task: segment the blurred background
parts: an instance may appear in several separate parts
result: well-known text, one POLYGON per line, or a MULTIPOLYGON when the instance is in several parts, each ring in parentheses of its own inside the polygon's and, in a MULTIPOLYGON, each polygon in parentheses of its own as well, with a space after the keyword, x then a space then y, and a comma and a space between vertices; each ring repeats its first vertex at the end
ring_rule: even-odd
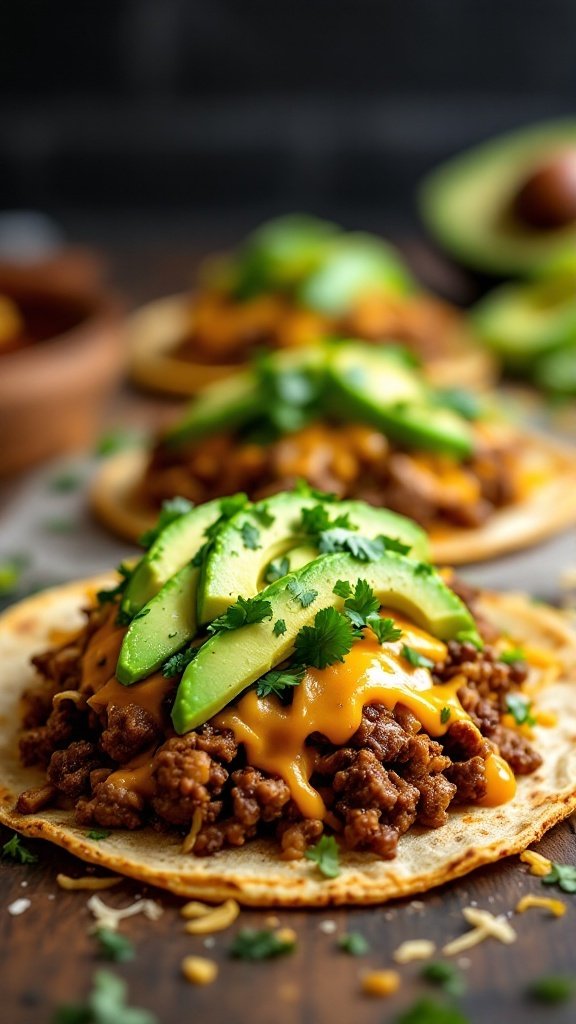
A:
POLYGON ((207 245, 230 242, 261 217, 296 207, 341 218, 347 225, 385 230, 396 235, 419 230, 413 195, 418 180, 432 165, 463 147, 498 131, 571 112, 576 94, 576 5, 570 0, 319 0, 38 0, 3 0, 0 15, 0 205, 11 209, 35 208, 55 216, 70 238, 115 247, 149 241, 207 245))

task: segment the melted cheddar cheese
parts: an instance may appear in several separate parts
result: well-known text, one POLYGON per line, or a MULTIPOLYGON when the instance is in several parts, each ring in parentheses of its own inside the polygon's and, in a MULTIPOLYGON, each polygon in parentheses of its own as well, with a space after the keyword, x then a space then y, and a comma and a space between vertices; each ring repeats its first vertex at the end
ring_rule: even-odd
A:
POLYGON ((108 680, 88 701, 89 706, 98 713, 104 710, 109 706, 124 707, 131 704, 135 704, 149 712, 151 716, 158 724, 162 725, 164 720, 163 705, 167 695, 174 689, 174 680, 165 678, 161 673, 156 673, 140 682, 129 686, 121 685, 115 677, 108 680))
MULTIPOLYGON (((338 747, 348 742, 360 725, 363 708, 370 704, 382 704, 392 711, 398 702, 409 708, 430 736, 443 736, 454 721, 470 719, 458 700, 457 691, 463 683, 461 678, 436 686, 428 668, 410 666, 400 653, 404 643, 437 663, 447 655, 445 645, 414 626, 394 616, 404 632, 401 641, 380 646, 370 631, 352 649, 344 661, 321 670, 308 668, 302 682, 295 690, 292 704, 286 707, 275 697, 259 698, 255 691, 248 692, 237 705, 226 710, 215 719, 218 727, 231 729, 237 741, 245 745, 248 763, 284 778, 302 814, 309 818, 326 818, 326 809, 319 793, 309 782, 314 769, 315 751, 305 741, 317 731, 338 747)), ((497 754, 487 758, 488 791, 484 803, 494 805, 509 800, 515 793, 515 779, 509 767, 497 754)))

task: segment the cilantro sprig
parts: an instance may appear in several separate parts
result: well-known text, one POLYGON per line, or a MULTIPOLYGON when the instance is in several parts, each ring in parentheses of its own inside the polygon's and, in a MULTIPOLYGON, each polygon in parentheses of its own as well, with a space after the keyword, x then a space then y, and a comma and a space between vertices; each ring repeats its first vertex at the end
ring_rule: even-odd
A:
POLYGON ((532 712, 532 703, 526 696, 520 693, 508 693, 505 698, 507 711, 512 715, 516 724, 521 725, 525 724, 531 726, 536 724, 536 719, 532 712))
POLYGON ((95 933, 95 937, 99 945, 99 951, 101 956, 106 959, 115 962, 126 962, 134 959, 135 954, 134 947, 128 938, 120 933, 109 928, 101 927, 95 933))
POLYGON ((295 663, 302 665, 307 665, 322 669, 336 662, 342 662, 351 649, 356 638, 354 628, 347 617, 332 607, 327 607, 316 613, 313 626, 303 626, 295 638, 295 663))
POLYGON ((178 652, 169 657, 162 666, 162 675, 166 678, 172 678, 182 675, 186 668, 197 654, 199 649, 198 647, 192 647, 178 652))
POLYGON ((235 604, 231 605, 224 614, 216 618, 207 628, 208 633, 213 634, 237 629, 243 626, 264 621, 272 618, 273 611, 271 602, 258 595, 247 599, 239 596, 235 604))
POLYGON ((375 561, 381 558, 387 550, 404 555, 410 551, 410 546, 403 543, 396 539, 382 535, 372 539, 362 536, 346 528, 336 527, 328 529, 320 534, 318 545, 321 554, 328 553, 347 552, 359 561, 368 562, 375 561))
POLYGON ((557 885, 563 891, 571 894, 576 893, 576 865, 552 863, 551 871, 540 879, 544 885, 557 885))
POLYGON ((273 694, 281 698, 285 696, 287 690, 297 686, 301 683, 304 675, 305 669, 300 666, 294 666, 283 670, 273 670, 265 674, 258 682, 256 688, 257 696, 263 698, 273 694))
POLYGON ((305 857, 316 864, 321 874, 328 878, 335 878, 339 876, 341 872, 339 856, 339 848, 334 836, 329 836, 323 835, 315 845, 308 848, 305 852, 305 857))
POLYGON ((422 667, 430 669, 434 668, 434 662, 430 659, 420 653, 414 648, 408 645, 404 644, 401 653, 403 658, 413 667, 422 667))
POLYGON ((39 859, 37 854, 32 853, 22 844, 21 837, 15 832, 12 837, 2 846, 2 856, 9 857, 21 864, 29 864, 36 863, 39 859))
POLYGON ((158 1024, 158 1019, 155 1014, 143 1009, 128 1006, 126 1002, 127 987, 124 981, 108 971, 101 970, 95 973, 92 988, 84 1004, 65 1005, 58 1008, 53 1018, 53 1024, 124 1024, 158 1024))
POLYGON ((244 928, 239 930, 234 939, 229 954, 234 958, 254 961, 268 959, 292 953, 296 947, 296 942, 285 937, 270 929, 258 929, 244 928))
POLYGON ((301 529, 303 533, 316 538, 326 531, 336 528, 340 528, 351 531, 355 529, 354 525, 351 523, 349 514, 347 513, 331 518, 329 513, 323 504, 318 504, 309 508, 303 508, 301 516, 301 529))

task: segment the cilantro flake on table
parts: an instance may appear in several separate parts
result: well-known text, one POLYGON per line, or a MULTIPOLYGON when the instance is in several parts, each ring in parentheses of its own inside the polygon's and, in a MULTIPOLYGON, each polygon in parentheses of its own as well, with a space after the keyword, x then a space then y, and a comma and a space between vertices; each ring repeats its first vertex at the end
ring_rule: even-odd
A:
POLYGON ((81 473, 70 470, 64 471, 52 478, 50 482, 50 489, 55 492, 64 494, 72 492, 76 490, 82 485, 83 479, 81 473))
POLYGON ((334 836, 329 836, 323 835, 315 845, 307 848, 305 852, 305 857, 316 864, 321 874, 328 878, 335 878, 339 876, 341 872, 339 856, 339 848, 334 836))
POLYGON ((432 660, 421 654, 411 646, 404 644, 401 653, 405 660, 413 667, 422 667, 430 669, 434 667, 434 663, 432 660))
POLYGON ((449 995, 454 996, 459 996, 463 994, 466 988, 464 979, 462 975, 455 966, 450 963, 441 961, 431 961, 424 966, 421 971, 421 977, 425 980, 439 987, 449 995))
POLYGON ((571 894, 576 893, 576 865, 555 863, 553 861, 551 871, 540 879, 542 883, 548 885, 557 885, 563 891, 571 894))
POLYGON ((514 720, 517 725, 536 725, 536 719, 532 712, 532 703, 526 696, 520 693, 507 693, 505 699, 507 711, 513 716, 514 720))
POLYGON ((181 496, 177 496, 163 502, 159 516, 155 525, 141 535, 139 539, 139 544, 146 549, 149 549, 163 530, 169 525, 191 511, 194 506, 192 502, 181 496))
POLYGON ((104 958, 114 962, 125 962, 134 959, 135 953, 133 944, 128 938, 119 932, 105 927, 101 927, 96 930, 94 934, 99 946, 99 952, 104 958))
POLYGON ((237 933, 230 948, 230 955, 234 958, 253 961, 269 959, 292 953, 296 947, 296 941, 288 939, 270 929, 262 929, 242 928, 237 933))
POLYGON ((19 833, 14 833, 12 837, 2 846, 2 856, 11 858, 21 864, 29 864, 36 863, 39 859, 37 854, 31 853, 23 844, 19 833))
POLYGON ((296 636, 294 645, 295 651, 294 658, 296 663, 322 669, 336 662, 342 662, 351 649, 356 636, 352 625, 349 619, 331 606, 320 610, 316 615, 313 626, 303 626, 296 636))
POLYGON ((362 956, 366 954, 370 951, 370 945, 365 937, 361 933, 353 931, 340 936, 337 942, 339 949, 348 954, 354 956, 362 956))
POLYGON ((207 631, 212 634, 236 629, 246 625, 261 622, 272 617, 272 606, 270 602, 258 595, 247 599, 239 596, 235 604, 231 605, 224 614, 218 617, 207 627, 207 631))
POLYGON ((124 981, 108 971, 100 970, 94 975, 93 986, 84 1003, 60 1006, 56 1011, 52 1019, 52 1024, 159 1024, 156 1015, 147 1010, 128 1006, 126 1003, 127 987, 124 981))
POLYGON ((29 563, 28 557, 24 555, 15 555, 0 561, 0 597, 8 596, 14 593, 18 588, 23 574, 29 563))
POLYGON ((106 432, 101 436, 96 445, 94 454, 98 457, 108 457, 121 451, 139 444, 141 440, 139 436, 133 431, 122 428, 117 428, 106 432))
POLYGON ((305 586, 297 579, 293 577, 287 584, 286 588, 291 595, 305 608, 312 604, 318 595, 318 591, 311 589, 306 590, 305 586))
POLYGON ((544 976, 531 983, 528 989, 528 995, 539 1002, 551 1004, 557 1004, 566 1001, 573 996, 576 990, 576 981, 574 977, 554 976, 544 976))
POLYGON ((297 686, 301 683, 304 676, 305 668, 298 666, 294 666, 283 670, 273 670, 265 674, 258 682, 256 686, 257 696, 261 698, 266 697, 273 694, 281 698, 286 695, 286 691, 297 686))
POLYGON ((284 556, 284 557, 273 560, 268 564, 264 573, 264 582, 270 584, 287 575, 290 570, 290 562, 288 557, 284 556))
POLYGON ((396 1019, 396 1024, 470 1024, 469 1018, 463 1015, 456 1007, 447 1005, 425 997, 416 1002, 396 1019))

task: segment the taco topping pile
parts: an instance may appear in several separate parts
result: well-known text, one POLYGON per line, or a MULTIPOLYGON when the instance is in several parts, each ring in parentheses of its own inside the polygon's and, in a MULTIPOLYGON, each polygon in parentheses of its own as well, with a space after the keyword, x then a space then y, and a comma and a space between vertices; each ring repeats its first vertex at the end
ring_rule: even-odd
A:
POLYGON ((323 863, 321 842, 329 842, 391 860, 403 833, 415 825, 436 828, 444 824, 453 805, 495 806, 514 797, 516 776, 533 772, 542 761, 530 740, 538 718, 530 700, 541 671, 509 637, 501 637, 477 612, 474 593, 427 563, 427 538, 419 527, 395 513, 352 501, 340 502, 303 488, 252 505, 242 494, 196 507, 182 500, 164 509, 159 526, 144 539, 148 550, 134 567, 122 567, 119 585, 98 594, 79 635, 33 659, 42 680, 24 696, 20 754, 23 763, 46 769, 46 784, 20 795, 17 810, 29 814, 51 804, 71 808, 80 825, 102 828, 178 830, 187 849, 200 857, 262 837, 275 837, 281 857, 296 860, 307 853, 323 863))
POLYGON ((413 516, 428 529, 442 526, 476 528, 488 520, 494 511, 520 501, 552 473, 549 458, 468 392, 434 389, 425 383, 404 351, 373 349, 351 340, 266 357, 233 380, 214 385, 192 404, 184 419, 161 438, 154 449, 137 497, 147 508, 158 509, 162 501, 178 493, 198 503, 242 489, 256 500, 293 486, 299 478, 343 498, 357 498, 413 516))

